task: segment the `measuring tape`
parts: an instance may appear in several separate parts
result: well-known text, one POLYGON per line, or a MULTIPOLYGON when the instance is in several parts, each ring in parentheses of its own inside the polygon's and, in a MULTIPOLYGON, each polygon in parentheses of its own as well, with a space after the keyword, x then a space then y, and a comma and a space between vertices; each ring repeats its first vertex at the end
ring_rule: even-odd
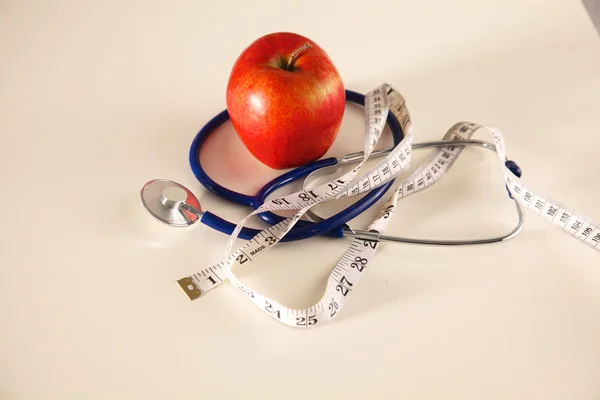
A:
MULTIPOLYGON (((369 92, 365 97, 365 125, 366 133, 363 159, 355 168, 342 176, 309 190, 304 190, 270 200, 244 218, 236 227, 227 244, 225 260, 177 281, 189 298, 194 300, 228 280, 252 303, 277 321, 289 326, 307 328, 319 326, 334 319, 342 309, 364 273, 373 267, 373 261, 379 243, 375 237, 385 231, 393 215, 398 200, 421 191, 435 184, 447 173, 463 150, 465 146, 455 145, 440 148, 424 161, 409 177, 402 181, 389 199, 385 202, 366 229, 374 232, 374 240, 354 238, 329 276, 325 292, 319 302, 307 308, 291 309, 253 290, 241 282, 234 272, 234 268, 249 265, 281 240, 310 208, 317 204, 355 196, 372 190, 394 179, 407 170, 411 161, 413 136, 412 122, 404 97, 389 84, 384 84, 369 92), (393 113, 399 122, 405 135, 403 140, 380 162, 359 180, 355 179, 379 140, 389 112, 393 113), (298 210, 294 215, 262 231, 235 251, 230 252, 240 231, 249 218, 263 211, 298 210)), ((572 211, 565 205, 523 184, 520 178, 506 166, 506 151, 504 138, 498 129, 471 122, 460 122, 451 127, 442 140, 469 140, 478 129, 486 129, 493 137, 497 155, 503 169, 507 190, 525 208, 548 220, 579 241, 600 251, 600 225, 580 213, 572 211)))

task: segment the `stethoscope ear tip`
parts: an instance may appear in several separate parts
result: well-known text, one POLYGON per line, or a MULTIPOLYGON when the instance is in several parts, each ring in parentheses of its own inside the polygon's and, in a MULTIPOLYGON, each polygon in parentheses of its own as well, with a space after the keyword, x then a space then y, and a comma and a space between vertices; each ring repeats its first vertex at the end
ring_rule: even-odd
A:
POLYGON ((199 201, 195 195, 183 185, 167 179, 155 179, 144 184, 140 192, 142 204, 151 215, 158 220, 170 226, 181 227, 190 226, 199 220, 203 213, 199 201))

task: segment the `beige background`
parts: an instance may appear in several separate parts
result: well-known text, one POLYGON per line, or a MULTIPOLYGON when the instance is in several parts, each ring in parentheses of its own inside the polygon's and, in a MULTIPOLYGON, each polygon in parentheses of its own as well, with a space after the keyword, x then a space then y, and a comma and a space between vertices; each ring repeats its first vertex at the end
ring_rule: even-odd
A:
MULTIPOLYGON (((198 129, 224 106, 227 75, 241 49, 263 34, 284 30, 308 35, 330 53, 349 89, 365 92, 387 80, 405 95, 415 122, 417 141, 439 139, 455 121, 469 119, 498 127, 506 136, 509 156, 521 164, 526 182, 599 221, 600 87, 600 39, 581 3, 575 0, 431 1, 247 1, 227 2, 187 1, 1 1, 0 8, 0 399, 18 399, 323 398, 498 399, 596 399, 600 397, 600 255, 529 212, 524 232, 510 243, 472 248, 439 248, 385 244, 338 319, 313 331, 296 330, 273 322, 227 284, 191 303, 175 284, 175 280, 220 260, 228 237, 201 225, 186 229, 168 228, 149 218, 137 196, 144 181, 160 177, 175 179, 195 190, 205 208, 237 222, 249 212, 212 196, 195 181, 187 161, 188 146, 198 129)), ((426 237, 472 238, 506 231, 515 220, 494 155, 480 150, 468 150, 447 177, 434 188, 403 201, 387 233, 426 237)), ((256 266, 242 272, 245 282, 291 307, 308 306, 319 298, 328 274, 350 241, 317 239, 277 246, 256 266)), ((229 126, 209 141, 202 156, 210 174, 235 189, 251 192, 275 175, 249 157, 229 126)), ((349 107, 341 133, 329 155, 339 155, 362 148, 362 111, 349 107)), ((368 214, 353 222, 353 227, 364 227, 368 214)))

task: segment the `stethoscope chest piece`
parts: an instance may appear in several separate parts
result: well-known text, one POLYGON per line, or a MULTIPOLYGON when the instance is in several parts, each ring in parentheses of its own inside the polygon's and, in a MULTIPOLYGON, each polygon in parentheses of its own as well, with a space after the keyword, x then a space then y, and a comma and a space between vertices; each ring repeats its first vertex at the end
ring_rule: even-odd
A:
POLYGON ((140 195, 142 203, 149 213, 154 217, 160 221, 171 226, 180 227, 190 226, 199 220, 202 213, 199 201, 195 195, 187 188, 173 181, 164 179, 156 179, 148 182, 142 187, 140 195))

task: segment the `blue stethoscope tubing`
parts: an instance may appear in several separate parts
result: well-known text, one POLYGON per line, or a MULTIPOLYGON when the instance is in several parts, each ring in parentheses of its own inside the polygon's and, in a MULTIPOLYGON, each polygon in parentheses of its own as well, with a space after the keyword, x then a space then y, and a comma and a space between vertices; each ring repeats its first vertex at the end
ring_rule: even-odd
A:
MULTIPOLYGON (((202 167, 200 160, 200 151, 207 138, 220 126, 229 120, 228 110, 224 110, 209 121, 197 134, 193 140, 189 153, 189 162, 194 175, 205 188, 224 199, 229 200, 237 204, 249 206, 255 210, 261 206, 272 192, 285 185, 303 177, 318 169, 338 164, 338 159, 334 157, 318 160, 285 173, 267 183, 256 195, 252 196, 236 192, 220 185, 209 177, 202 167)), ((344 227, 347 222, 359 215, 378 201, 389 189, 394 184, 394 179, 370 192, 344 210, 320 222, 315 222, 299 220, 281 241, 286 242, 301 240, 321 235, 338 238, 344 237, 344 227)), ((236 225, 206 210, 199 221, 220 232, 231 235, 235 229, 236 225)), ((399 144, 404 137, 402 129, 397 119, 392 113, 388 113, 387 123, 390 128, 395 146, 399 144)), ((257 215, 271 226, 286 219, 285 218, 268 211, 257 215)), ((364 106, 365 95, 346 89, 346 100, 350 102, 364 106)), ((262 230, 247 227, 243 227, 238 235, 240 239, 250 240, 262 230)))

